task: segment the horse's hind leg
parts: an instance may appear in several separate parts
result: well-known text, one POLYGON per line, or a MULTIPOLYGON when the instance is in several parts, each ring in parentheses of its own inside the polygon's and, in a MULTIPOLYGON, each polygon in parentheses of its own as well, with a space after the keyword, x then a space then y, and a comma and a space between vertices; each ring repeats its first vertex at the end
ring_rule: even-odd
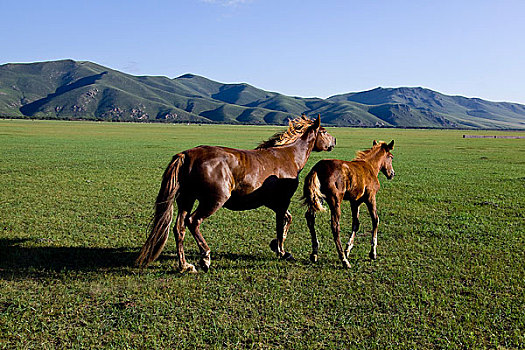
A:
POLYGON ((305 214, 305 216, 307 223, 308 228, 310 232, 312 245, 312 252, 310 255, 310 260, 314 263, 318 261, 318 257, 319 241, 318 241, 315 229, 315 213, 308 210, 305 214))
POLYGON ((359 206, 357 203, 351 202, 352 218, 352 233, 350 238, 347 244, 344 252, 346 257, 348 258, 350 252, 354 245, 354 241, 356 234, 359 229, 360 224, 359 219, 359 206))
POLYGON ((340 239, 340 228, 341 206, 341 200, 334 196, 327 197, 327 202, 329 205, 331 212, 331 226, 334 240, 339 257, 342 263, 345 268, 350 268, 350 264, 347 259, 343 251, 342 245, 340 239))
POLYGON ((186 223, 198 245, 200 251, 201 257, 199 264, 202 269, 206 272, 208 271, 211 263, 211 258, 210 254, 211 252, 205 240, 200 231, 200 226, 204 219, 208 218, 210 216, 218 210, 226 200, 210 203, 211 201, 199 200, 199 204, 196 210, 187 218, 186 223))
POLYGON ((179 208, 174 229, 177 246, 177 252, 179 263, 179 270, 182 272, 188 272, 193 273, 197 271, 193 265, 186 262, 183 246, 184 239, 185 235, 185 229, 186 227, 185 222, 187 215, 192 208, 194 201, 184 201, 181 199, 177 199, 178 208, 179 208))

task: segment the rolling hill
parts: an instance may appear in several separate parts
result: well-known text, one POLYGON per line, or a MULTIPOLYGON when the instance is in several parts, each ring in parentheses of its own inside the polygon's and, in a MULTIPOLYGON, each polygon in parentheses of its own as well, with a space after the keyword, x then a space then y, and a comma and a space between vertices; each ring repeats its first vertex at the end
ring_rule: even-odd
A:
POLYGON ((290 118, 305 113, 309 115, 321 114, 325 124, 339 126, 367 126, 459 128, 525 129, 525 105, 503 102, 491 102, 480 99, 445 95, 425 88, 378 88, 367 91, 336 95, 326 99, 293 97, 263 90, 244 83, 234 84, 224 84, 190 73, 173 79, 157 76, 133 76, 94 63, 63 60, 46 62, 0 65, 0 116, 18 118, 125 121, 269 124, 283 124, 290 118))

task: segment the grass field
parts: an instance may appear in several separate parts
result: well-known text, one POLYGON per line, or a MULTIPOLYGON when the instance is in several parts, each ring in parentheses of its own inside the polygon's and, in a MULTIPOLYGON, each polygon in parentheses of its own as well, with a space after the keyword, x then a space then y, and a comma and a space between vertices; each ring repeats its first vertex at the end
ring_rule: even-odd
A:
MULTIPOLYGON (((274 235, 274 214, 266 208, 238 213, 222 209, 203 224, 203 233, 212 251, 212 268, 207 274, 181 275, 175 271, 176 256, 172 237, 160 260, 142 272, 131 265, 143 242, 163 170, 174 153, 203 143, 250 149, 282 128, 274 127, 129 124, 0 120, 0 348, 270 348, 274 349, 325 348, 403 349, 482 348, 508 349, 525 348, 525 139, 462 139, 462 131, 329 128, 338 141, 334 152, 313 154, 301 176, 301 181, 316 161, 323 158, 352 159, 356 151, 370 147, 373 139, 395 140, 394 161, 396 177, 389 182, 380 174, 378 261, 368 260, 370 220, 364 207, 361 212, 361 229, 350 260, 351 270, 341 269, 329 229, 329 214, 320 214, 317 224, 321 246, 318 264, 309 263, 310 241, 297 192, 290 207, 294 220, 285 245, 298 259, 293 263, 278 261, 267 245, 274 235)), ((197 262, 198 247, 189 233, 185 244, 189 262, 197 262)), ((346 241, 350 228, 350 206, 343 205, 342 234, 346 241)))

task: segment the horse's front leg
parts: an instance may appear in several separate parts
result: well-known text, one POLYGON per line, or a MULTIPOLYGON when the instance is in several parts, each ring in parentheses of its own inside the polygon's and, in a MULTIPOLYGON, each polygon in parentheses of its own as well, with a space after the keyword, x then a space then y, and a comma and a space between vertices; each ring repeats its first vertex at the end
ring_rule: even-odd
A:
POLYGON ((305 216, 310 233, 311 237, 312 247, 312 252, 310 256, 310 260, 314 263, 318 261, 318 257, 319 241, 318 241, 315 229, 315 212, 311 212, 309 209, 305 214, 305 216))
POLYGON ((368 203, 367 201, 367 206, 369 211, 372 222, 372 226, 371 249, 369 255, 370 259, 375 260, 377 257, 377 251, 376 253, 377 245, 377 238, 379 218, 377 213, 376 200, 374 195, 368 203))
POLYGON ((288 231, 292 221, 292 214, 287 210, 283 212, 281 211, 276 211, 276 228, 277 238, 273 240, 270 244, 271 249, 276 252, 279 257, 285 260, 293 261, 294 259, 291 253, 284 251, 284 242, 286 239, 288 231))

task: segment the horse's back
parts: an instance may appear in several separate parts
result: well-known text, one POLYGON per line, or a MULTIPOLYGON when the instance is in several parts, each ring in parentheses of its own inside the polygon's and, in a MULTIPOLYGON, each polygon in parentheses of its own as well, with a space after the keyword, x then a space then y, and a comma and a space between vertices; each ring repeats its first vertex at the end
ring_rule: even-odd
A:
POLYGON ((311 173, 316 173, 319 180, 320 185, 321 185, 320 189, 323 194, 331 193, 335 195, 340 192, 340 193, 344 193, 345 184, 344 167, 344 162, 346 161, 335 159, 324 159, 316 163, 310 172, 311 173))
POLYGON ((330 174, 336 173, 341 171, 345 162, 344 160, 334 159, 325 159, 318 161, 314 166, 311 171, 316 171, 318 174, 318 176, 326 176, 330 174))
POLYGON ((297 186, 297 169, 291 167, 289 163, 285 163, 273 154, 272 150, 244 150, 218 146, 199 146, 183 152, 185 154, 187 183, 198 196, 211 196, 213 192, 218 191, 230 198, 225 206, 230 209, 239 210, 251 209, 262 205, 266 205, 270 199, 275 197, 277 201, 282 201, 282 197, 291 197, 297 186))
POLYGON ((185 168, 188 175, 197 178, 207 175, 212 175, 218 172, 221 172, 223 167, 227 166, 229 168, 233 168, 238 161, 234 153, 226 148, 217 146, 198 146, 182 152, 185 156, 185 168))
POLYGON ((377 178, 373 176, 371 167, 366 162, 359 160, 348 161, 336 159, 326 159, 318 162, 311 170, 317 173, 321 186, 321 191, 324 192, 342 193, 347 198, 359 198, 363 196, 366 191, 375 192, 379 189, 377 178))
POLYGON ((191 166, 199 166, 209 164, 216 164, 220 162, 222 165, 227 166, 234 171, 237 169, 242 170, 243 173, 249 172, 254 168, 263 166, 271 160, 267 157, 261 156, 263 152, 256 150, 249 150, 237 149, 220 146, 198 146, 183 152, 189 160, 191 166))

